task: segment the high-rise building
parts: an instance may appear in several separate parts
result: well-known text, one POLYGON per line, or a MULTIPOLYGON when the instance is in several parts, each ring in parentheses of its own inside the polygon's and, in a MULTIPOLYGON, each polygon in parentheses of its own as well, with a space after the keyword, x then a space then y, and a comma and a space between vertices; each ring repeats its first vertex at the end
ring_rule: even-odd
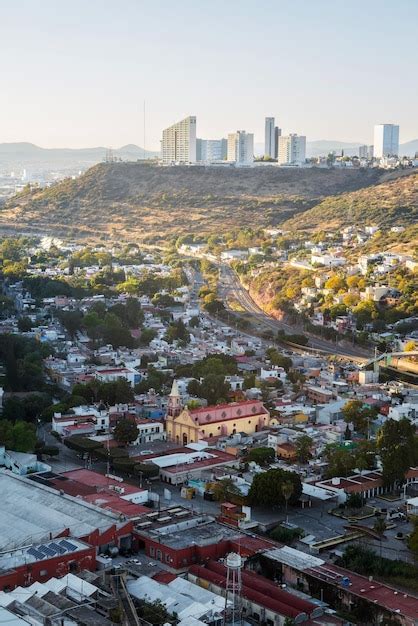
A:
POLYGON ((227 151, 227 160, 239 164, 249 164, 253 163, 254 157, 254 135, 243 130, 240 130, 235 133, 228 134, 227 151))
POLYGON ((382 158, 390 156, 397 156, 399 153, 399 126, 392 124, 380 124, 374 126, 374 154, 375 158, 382 158))
POLYGON ((288 135, 279 137, 278 156, 278 163, 282 165, 297 165, 305 162, 306 154, 306 137, 295 134, 288 135))
POLYGON ((213 140, 197 139, 197 153, 196 160, 199 161, 209 163, 217 161, 226 160, 227 156, 227 139, 223 138, 218 140, 213 140))
POLYGON ((281 135, 281 130, 280 128, 276 126, 274 130, 275 130, 275 135, 274 154, 274 158, 276 159, 278 158, 278 154, 279 138, 281 135))
POLYGON ((196 162, 196 116, 190 116, 164 130, 161 145, 161 156, 163 164, 186 164, 196 162))
POLYGON ((373 145, 363 145, 359 146, 359 158, 361 159, 365 159, 369 160, 373 159, 373 145))
POLYGON ((264 155, 271 158, 275 158, 275 117, 265 117, 265 140, 264 155))
POLYGON ((368 157, 368 146, 366 145, 363 145, 359 146, 359 158, 362 159, 367 159, 368 157))

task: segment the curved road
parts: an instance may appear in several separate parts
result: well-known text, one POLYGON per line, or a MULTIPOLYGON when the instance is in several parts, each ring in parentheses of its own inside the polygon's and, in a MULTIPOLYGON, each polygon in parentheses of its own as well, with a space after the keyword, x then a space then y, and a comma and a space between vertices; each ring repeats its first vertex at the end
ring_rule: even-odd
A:
POLYGON ((283 330, 289 334, 297 332, 302 332, 309 337, 309 346, 324 353, 342 356, 354 360, 363 362, 372 356, 370 352, 356 346, 352 346, 345 342, 334 343, 333 341, 326 340, 305 332, 301 327, 296 327, 275 319, 264 312, 254 301, 242 285, 234 271, 228 266, 222 265, 220 268, 219 293, 225 303, 231 298, 235 300, 249 313, 273 331, 283 330))

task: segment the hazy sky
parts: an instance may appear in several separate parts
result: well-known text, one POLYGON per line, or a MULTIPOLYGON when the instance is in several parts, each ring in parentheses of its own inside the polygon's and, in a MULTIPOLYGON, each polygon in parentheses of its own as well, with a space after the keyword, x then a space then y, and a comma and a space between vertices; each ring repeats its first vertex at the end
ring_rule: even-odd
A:
POLYGON ((418 0, 209 0, 0 0, 0 142, 29 141, 47 147, 120 146, 127 143, 143 144, 143 101, 146 100, 146 148, 158 149, 162 128, 188 115, 196 115, 199 137, 216 138, 241 128, 255 133, 257 142, 264 139, 264 117, 273 115, 285 132, 306 133, 308 140, 325 139, 372 142, 372 124, 389 121, 401 124, 401 141, 418 138, 418 0))

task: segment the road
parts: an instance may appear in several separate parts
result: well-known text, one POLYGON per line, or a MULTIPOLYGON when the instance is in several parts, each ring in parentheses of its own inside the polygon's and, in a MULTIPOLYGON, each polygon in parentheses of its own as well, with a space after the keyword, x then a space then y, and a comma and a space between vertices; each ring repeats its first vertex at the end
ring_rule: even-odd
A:
POLYGON ((365 350, 356 346, 347 345, 347 342, 334 342, 323 339, 303 331, 303 328, 291 325, 273 318, 264 312, 254 301, 244 287, 243 287, 234 271, 228 266, 221 266, 220 275, 219 294, 224 302, 232 299, 236 301, 250 314, 258 320, 264 325, 276 332, 282 330, 289 334, 302 332, 309 337, 309 346, 319 352, 328 354, 339 355, 360 362, 366 361, 370 354, 365 350))

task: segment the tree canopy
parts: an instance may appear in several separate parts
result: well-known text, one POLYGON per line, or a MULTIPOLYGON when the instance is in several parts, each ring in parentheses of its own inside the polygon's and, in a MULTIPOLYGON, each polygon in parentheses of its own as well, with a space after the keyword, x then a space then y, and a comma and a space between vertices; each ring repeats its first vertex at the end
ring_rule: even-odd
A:
POLYGON ((284 483, 291 483, 293 487, 293 491, 289 499, 289 504, 296 504, 302 493, 302 486, 300 478, 298 474, 278 468, 269 470, 258 474, 254 477, 249 493, 248 498, 251 504, 257 506, 264 506, 285 505, 286 499, 283 490, 284 483))

